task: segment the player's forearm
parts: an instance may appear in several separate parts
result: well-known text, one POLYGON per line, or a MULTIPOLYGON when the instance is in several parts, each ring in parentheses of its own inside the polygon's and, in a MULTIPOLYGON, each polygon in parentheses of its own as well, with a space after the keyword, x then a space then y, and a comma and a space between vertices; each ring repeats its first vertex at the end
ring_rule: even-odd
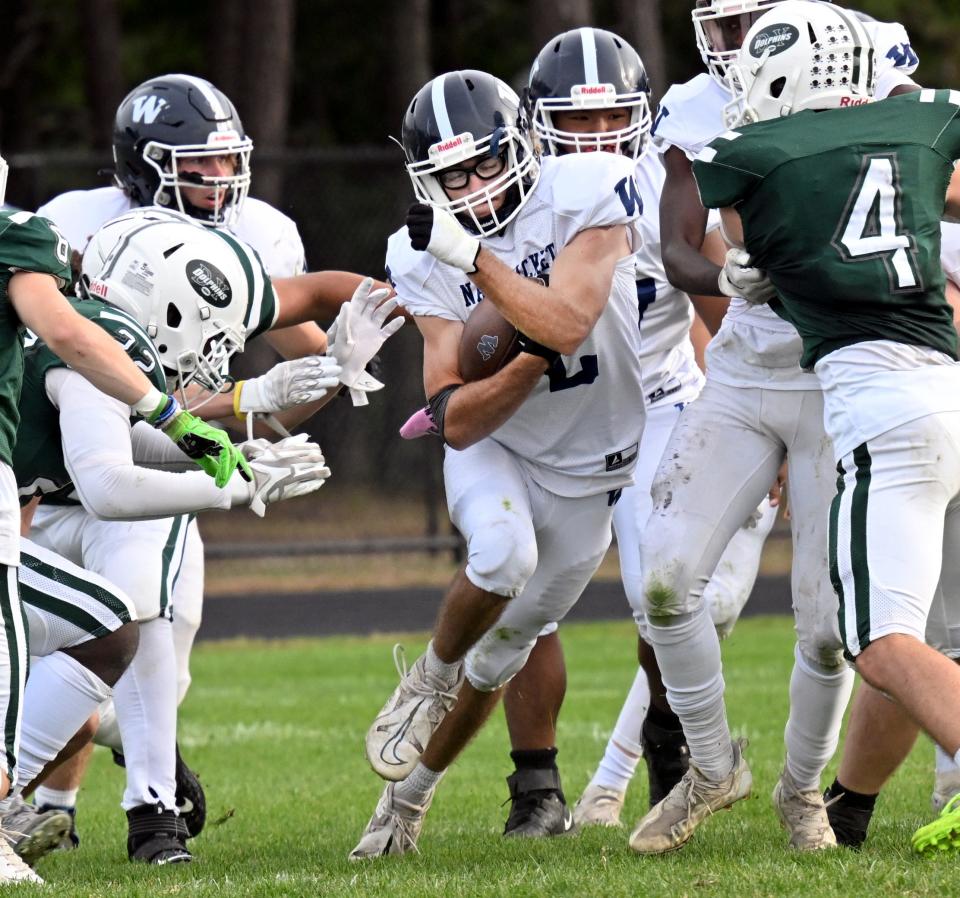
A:
POLYGON ((311 355, 326 354, 328 343, 326 333, 316 324, 312 322, 302 324, 276 330, 272 330, 263 336, 268 342, 285 360, 298 359, 311 355))
POLYGON ((444 437, 447 443, 456 449, 464 449, 489 435, 505 423, 520 407, 545 373, 547 363, 540 357, 522 353, 491 377, 463 385, 453 393, 447 406, 444 421, 444 437))
MULTIPOLYGON (((272 282, 279 304, 279 315, 274 327, 283 328, 309 321, 332 321, 339 312, 341 305, 350 300, 351 296, 363 279, 363 275, 340 271, 320 271, 289 278, 273 278, 272 282)), ((386 283, 375 282, 374 288, 390 288, 386 283)))
POLYGON ((669 282, 675 287, 691 295, 708 296, 721 296, 718 285, 721 268, 706 258, 695 248, 683 238, 679 238, 664 243, 662 249, 662 260, 669 282))
POLYGON ((477 271, 470 275, 471 279, 510 322, 531 339, 563 354, 572 354, 586 338, 597 318, 574 296, 554 285, 546 287, 534 279, 520 276, 485 248, 481 248, 476 260, 477 271))

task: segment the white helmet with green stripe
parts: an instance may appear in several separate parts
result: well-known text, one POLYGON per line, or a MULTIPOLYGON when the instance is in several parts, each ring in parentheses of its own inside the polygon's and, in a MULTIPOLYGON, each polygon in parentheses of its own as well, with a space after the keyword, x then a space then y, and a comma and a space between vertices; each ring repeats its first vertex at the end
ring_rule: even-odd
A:
POLYGON ((127 311, 139 322, 158 349, 171 390, 182 390, 193 382, 211 391, 220 391, 229 381, 229 358, 243 348, 252 307, 261 302, 266 285, 261 265, 254 252, 231 235, 207 228, 174 213, 145 209, 108 223, 94 237, 83 259, 82 292, 127 311))

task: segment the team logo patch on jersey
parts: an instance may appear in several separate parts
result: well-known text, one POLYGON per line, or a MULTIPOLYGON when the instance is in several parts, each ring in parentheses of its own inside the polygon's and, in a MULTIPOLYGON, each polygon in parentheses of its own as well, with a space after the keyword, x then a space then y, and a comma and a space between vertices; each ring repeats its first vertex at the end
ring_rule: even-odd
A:
POLYGON ((191 260, 186 267, 186 273, 189 281, 194 291, 205 300, 215 307, 222 308, 228 306, 232 299, 232 289, 228 279, 219 269, 210 263, 200 260, 191 260))
POLYGON ((751 42, 749 50, 750 54, 757 58, 761 57, 765 52, 769 52, 769 56, 776 56, 795 44, 799 39, 799 30, 791 24, 779 23, 763 29, 756 35, 751 42))

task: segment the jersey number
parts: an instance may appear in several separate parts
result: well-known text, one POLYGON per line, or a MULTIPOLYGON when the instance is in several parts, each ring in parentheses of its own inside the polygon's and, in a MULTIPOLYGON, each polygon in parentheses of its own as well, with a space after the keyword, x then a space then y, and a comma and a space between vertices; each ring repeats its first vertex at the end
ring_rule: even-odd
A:
POLYGON ((112 334, 129 356, 136 366, 142 370, 145 374, 149 374, 155 370, 156 364, 149 354, 138 349, 135 356, 131 351, 137 345, 137 338, 126 328, 120 327, 112 334))
POLYGON ((865 156, 861 176, 848 201, 846 214, 835 235, 833 244, 845 261, 857 262, 881 258, 887 269, 892 293, 913 292, 924 289, 913 261, 915 242, 911 234, 903 231, 900 215, 902 199, 896 155, 865 156))

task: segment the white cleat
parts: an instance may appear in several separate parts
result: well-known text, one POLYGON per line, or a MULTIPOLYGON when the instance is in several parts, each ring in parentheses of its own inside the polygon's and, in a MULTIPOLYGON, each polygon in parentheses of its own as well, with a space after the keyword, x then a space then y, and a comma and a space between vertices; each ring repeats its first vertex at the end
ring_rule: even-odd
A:
POLYGON ((931 804, 934 811, 939 814, 949 801, 960 792, 960 769, 943 772, 936 772, 934 790, 931 797, 931 804))
POLYGON ((20 857, 15 852, 10 842, 7 834, 0 831, 4 838, 0 838, 0 886, 9 883, 22 883, 43 884, 44 880, 32 870, 30 866, 20 857))
POLYGON ((716 811, 727 808, 750 795, 752 784, 752 775, 742 753, 747 741, 742 739, 733 742, 734 768, 722 782, 711 782, 704 777, 692 762, 680 782, 653 808, 639 821, 629 840, 630 847, 639 854, 662 854, 682 847, 693 835, 697 827, 716 811))
POLYGON ((578 826, 590 826, 623 827, 620 817, 625 798, 625 792, 621 792, 602 786, 589 783, 575 805, 573 812, 574 823, 578 826))
POLYGON ((829 821, 822 793, 818 789, 808 790, 801 790, 785 766, 772 794, 772 801, 781 824, 789 835, 789 847, 801 851, 816 851, 837 847, 837 841, 829 821))
POLYGON ((381 777, 389 781, 402 781, 413 771, 433 733, 450 710, 454 707, 464 676, 461 663, 457 682, 448 684, 425 669, 425 654, 420 657, 408 672, 406 666, 402 647, 398 645, 394 647, 394 660, 401 678, 400 683, 375 719, 366 736, 366 755, 374 771, 381 777))
POLYGON ((367 825, 356 847, 349 853, 348 860, 353 861, 418 852, 417 842, 426 813, 433 799, 433 790, 422 805, 416 805, 394 795, 397 783, 387 783, 373 815, 367 825))

